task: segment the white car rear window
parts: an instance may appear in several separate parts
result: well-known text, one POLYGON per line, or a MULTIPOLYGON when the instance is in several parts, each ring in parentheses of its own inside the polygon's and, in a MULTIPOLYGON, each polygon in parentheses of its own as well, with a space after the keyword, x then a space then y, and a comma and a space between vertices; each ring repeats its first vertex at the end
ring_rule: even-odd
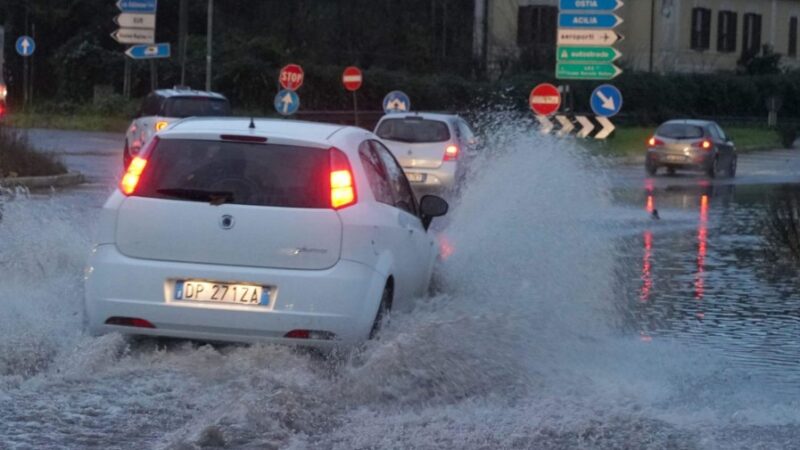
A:
POLYGON ((323 149, 261 143, 173 139, 161 139, 146 157, 148 162, 135 196, 204 202, 264 206, 307 208, 327 208, 330 204, 329 186, 326 182, 330 168, 329 150, 323 149))
POLYGON ((446 123, 441 121, 424 119, 412 116, 407 118, 389 119, 384 120, 379 126, 376 133, 381 139, 411 143, 443 142, 450 140, 450 134, 449 129, 446 123))

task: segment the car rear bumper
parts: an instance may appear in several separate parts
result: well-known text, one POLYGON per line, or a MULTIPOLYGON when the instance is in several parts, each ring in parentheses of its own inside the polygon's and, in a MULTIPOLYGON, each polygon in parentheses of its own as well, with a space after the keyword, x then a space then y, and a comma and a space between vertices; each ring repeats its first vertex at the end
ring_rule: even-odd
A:
POLYGON ((457 176, 457 164, 454 162, 444 162, 439 168, 433 169, 426 169, 414 167, 405 167, 403 168, 409 179, 409 181, 415 191, 433 192, 449 190, 456 186, 457 176), (422 179, 414 179, 420 177, 422 179))
POLYGON ((685 154, 680 154, 664 152, 653 150, 648 150, 646 160, 648 165, 656 167, 670 167, 684 169, 704 170, 709 167, 713 160, 713 152, 708 152, 685 154))
POLYGON ((85 312, 89 331, 94 334, 111 332, 208 340, 247 342, 276 342, 325 347, 362 342, 368 338, 385 283, 383 276, 363 264, 342 260, 328 270, 293 270, 211 265, 138 259, 123 256, 114 245, 102 245, 93 250, 86 280, 85 312), (246 283, 272 287, 274 293, 269 305, 257 306, 191 302, 173 299, 174 281, 186 279, 197 279, 213 281, 246 283), (311 330, 335 334, 335 339, 291 339, 283 337, 291 330, 311 330), (110 317, 145 319, 156 328, 143 328, 106 324, 110 317))

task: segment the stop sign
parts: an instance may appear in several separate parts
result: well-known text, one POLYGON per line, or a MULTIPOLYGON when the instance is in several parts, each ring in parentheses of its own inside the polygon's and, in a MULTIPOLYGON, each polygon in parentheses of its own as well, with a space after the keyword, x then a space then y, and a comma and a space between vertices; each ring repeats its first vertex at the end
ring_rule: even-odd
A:
POLYGON ((303 84, 304 76, 304 72, 301 66, 294 64, 289 64, 281 69, 279 77, 279 82, 284 89, 295 91, 303 84))
POLYGON ((343 73, 342 80, 345 88, 349 91, 356 91, 361 87, 363 80, 362 72, 359 68, 352 66, 345 68, 343 73))
POLYGON ((556 86, 548 83, 544 83, 535 87, 531 92, 529 99, 530 106, 534 113, 545 116, 553 114, 559 110, 561 103, 561 95, 556 86))

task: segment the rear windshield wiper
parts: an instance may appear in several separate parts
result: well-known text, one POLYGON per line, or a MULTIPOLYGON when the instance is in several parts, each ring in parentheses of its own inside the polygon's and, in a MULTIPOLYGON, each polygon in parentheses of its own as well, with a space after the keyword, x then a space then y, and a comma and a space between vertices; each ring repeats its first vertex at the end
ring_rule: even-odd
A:
POLYGON ((165 188, 156 190, 157 193, 170 197, 196 201, 202 201, 211 203, 213 205, 218 205, 235 201, 233 192, 227 191, 215 191, 195 189, 177 188, 165 188))
POLYGON ((399 137, 389 136, 378 136, 383 139, 397 142, 412 143, 416 143, 416 141, 415 140, 407 139, 403 139, 399 137))

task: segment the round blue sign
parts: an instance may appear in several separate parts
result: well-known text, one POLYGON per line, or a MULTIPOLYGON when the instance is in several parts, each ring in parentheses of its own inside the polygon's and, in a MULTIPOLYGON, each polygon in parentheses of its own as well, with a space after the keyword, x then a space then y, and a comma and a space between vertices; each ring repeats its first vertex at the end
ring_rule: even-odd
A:
POLYGON ((394 113, 409 112, 411 109, 411 104, 408 95, 401 91, 393 91, 386 95, 383 101, 383 108, 385 113, 394 113))
POLYGON ((300 101, 298 94, 294 91, 286 89, 279 91, 274 100, 274 106, 277 112, 285 116, 289 116, 295 113, 299 109, 300 101))
POLYGON ((619 113, 622 107, 623 99, 621 92, 614 85, 604 84, 594 90, 590 101, 592 109, 597 116, 604 117, 611 117, 619 113))
POLYGON ((15 45, 16 50, 18 54, 24 57, 30 56, 35 52, 36 46, 34 39, 29 36, 22 35, 18 38, 15 45))

